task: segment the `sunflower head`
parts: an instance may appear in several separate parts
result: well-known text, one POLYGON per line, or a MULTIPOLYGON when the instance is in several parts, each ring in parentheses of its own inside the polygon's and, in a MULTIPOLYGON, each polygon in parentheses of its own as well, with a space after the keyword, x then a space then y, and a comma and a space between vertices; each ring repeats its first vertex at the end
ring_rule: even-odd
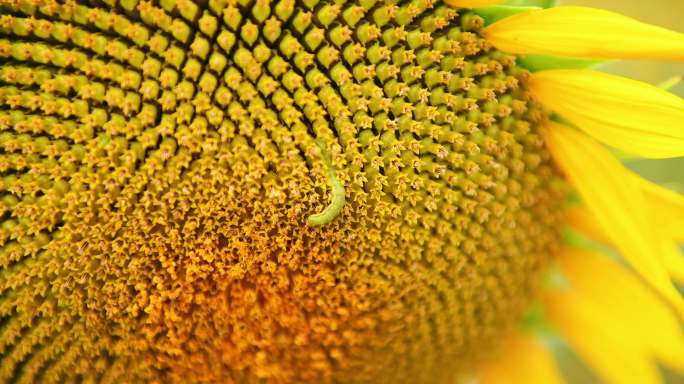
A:
MULTIPOLYGON (((605 162, 604 149, 574 130, 551 121, 554 112, 583 128, 602 123, 582 112, 598 110, 589 99, 575 101, 595 84, 611 84, 619 97, 628 86, 610 76, 573 70, 529 72, 532 63, 557 65, 559 58, 531 57, 515 23, 529 24, 530 14, 511 8, 466 9, 486 2, 380 1, 257 0, 163 1, 106 0, 101 4, 73 1, 23 0, 0 2, 0 320, 0 382, 335 382, 449 382, 470 372, 521 319, 540 292, 542 277, 559 254, 563 226, 576 221, 563 208, 573 184, 585 198, 597 196, 595 184, 581 182, 582 168, 592 161, 605 162)), ((616 127, 594 136, 619 148, 665 157, 682 149, 667 139, 669 112, 679 106, 669 97, 633 85, 629 89, 665 104, 660 136, 645 144, 635 144, 629 130, 616 127)), ((657 267, 644 262, 642 254, 654 251, 643 238, 620 248, 664 296, 674 297, 657 267)), ((617 180, 625 174, 616 161, 590 171, 591 180, 617 180)), ((600 209, 608 195, 600 194, 588 205, 603 224, 617 217, 600 209)), ((635 233, 629 225, 607 235, 611 241, 635 233)), ((545 55, 543 35, 534 47, 545 55)), ((516 345, 534 351, 522 337, 516 345)), ((620 104, 605 104, 621 112, 620 104)))

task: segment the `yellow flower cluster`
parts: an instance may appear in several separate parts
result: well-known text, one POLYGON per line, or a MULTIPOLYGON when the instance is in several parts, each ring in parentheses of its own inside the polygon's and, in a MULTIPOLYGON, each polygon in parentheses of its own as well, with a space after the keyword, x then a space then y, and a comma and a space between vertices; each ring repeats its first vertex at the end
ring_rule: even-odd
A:
POLYGON ((0 276, 0 378, 1 382, 255 382, 261 378, 276 382, 430 382, 456 373, 517 321, 532 297, 536 279, 557 244, 559 208, 565 193, 536 127, 547 117, 518 84, 526 75, 512 57, 494 49, 479 34, 483 19, 428 0, 397 2, 362 0, 355 2, 210 0, 204 4, 185 0, 106 0, 100 5, 49 0, 2 0, 0 22, 0 276), (334 169, 346 199, 341 211, 329 224, 312 227, 306 219, 328 205, 328 169, 334 169))

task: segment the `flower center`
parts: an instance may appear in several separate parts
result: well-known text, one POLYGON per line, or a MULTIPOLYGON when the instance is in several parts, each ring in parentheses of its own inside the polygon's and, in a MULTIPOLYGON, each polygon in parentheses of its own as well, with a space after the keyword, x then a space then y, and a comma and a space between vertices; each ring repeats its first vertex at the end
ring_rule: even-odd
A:
POLYGON ((467 363, 517 321, 533 296, 538 275, 555 249, 561 192, 552 185, 557 176, 535 127, 546 116, 519 85, 523 72, 512 57, 491 49, 479 34, 480 18, 428 0, 394 4, 371 0, 343 3, 316 1, 162 1, 158 4, 123 0, 112 7, 44 2, 25 7, 18 2, 0 22, 9 39, 1 39, 0 132, 1 158, 0 295, 2 379, 36 381, 76 377, 118 381, 250 382, 260 377, 278 382, 440 381, 467 367, 467 363), (329 167, 344 187, 345 202, 340 213, 326 218, 324 225, 311 225, 306 218, 323 210, 330 201, 329 167))

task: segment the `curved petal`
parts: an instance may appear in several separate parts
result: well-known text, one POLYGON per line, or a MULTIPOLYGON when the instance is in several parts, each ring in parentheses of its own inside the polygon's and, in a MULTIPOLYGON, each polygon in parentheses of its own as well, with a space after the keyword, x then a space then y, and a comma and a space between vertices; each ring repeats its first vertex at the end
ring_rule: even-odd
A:
POLYGON ((544 304, 549 317, 572 347, 582 358, 606 383, 626 383, 657 384, 662 382, 657 368, 654 362, 644 357, 643 351, 633 344, 633 334, 618 332, 612 325, 612 319, 606 318, 601 308, 588 302, 576 292, 553 289, 545 293, 544 304))
POLYGON ((548 70, 531 74, 527 85, 531 94, 547 108, 559 114, 590 135, 607 144, 629 153, 652 158, 662 158, 684 156, 684 100, 662 89, 637 81, 589 70, 548 70))
POLYGON ((577 205, 565 209, 565 213, 566 221, 571 228, 580 232, 595 241, 605 244, 612 244, 611 239, 600 224, 586 207, 577 205))
POLYGON ((610 326, 610 331, 618 338, 623 337, 633 343, 635 351, 642 351, 645 360, 655 357, 681 372, 684 372, 684 337, 677 317, 665 304, 665 303, 629 271, 608 257, 590 251, 567 248, 558 257, 558 263, 564 275, 569 281, 573 291, 589 303, 597 306, 599 314, 596 318, 610 326))
POLYGON ((559 384, 563 382, 551 352, 547 347, 532 337, 518 332, 510 338, 501 353, 501 357, 484 363, 479 372, 480 384, 497 384, 501 383, 520 384, 534 383, 559 384))
POLYGON ((580 132, 559 124, 549 123, 542 131, 553 158, 579 192, 588 208, 611 240, 633 267, 659 292, 673 304, 684 316, 684 303, 681 296, 672 284, 662 259, 662 242, 655 233, 646 209, 645 199, 628 171, 611 155, 609 151, 580 132))
POLYGON ((649 203, 649 207, 653 212, 654 219, 661 224, 660 231, 667 231, 670 237, 679 242, 684 242, 684 195, 660 186, 635 175, 635 179, 644 193, 649 203))
MULTIPOLYGON (((647 208, 651 226, 658 229, 655 234, 661 247, 661 258, 664 266, 673 280, 684 285, 684 256, 674 240, 684 231, 684 227, 679 225, 683 219, 679 211, 682 207, 668 205, 668 202, 657 202, 657 198, 646 195, 647 208), (659 203, 664 206, 658 207, 659 203)), ((588 209, 583 206, 573 206, 565 209, 566 222, 570 227, 595 241, 611 246, 615 246, 609 235, 588 209)), ((639 181, 645 185, 652 184, 644 180, 639 181)), ((654 184, 651 188, 662 188, 654 184)), ((640 179, 636 174, 635 178, 640 179)))
POLYGON ((541 54, 599 59, 644 58, 684 60, 684 34, 676 32, 660 27, 643 23, 629 17, 603 10, 585 7, 563 6, 554 8, 530 11, 503 19, 484 29, 482 34, 497 48, 514 54, 541 54))

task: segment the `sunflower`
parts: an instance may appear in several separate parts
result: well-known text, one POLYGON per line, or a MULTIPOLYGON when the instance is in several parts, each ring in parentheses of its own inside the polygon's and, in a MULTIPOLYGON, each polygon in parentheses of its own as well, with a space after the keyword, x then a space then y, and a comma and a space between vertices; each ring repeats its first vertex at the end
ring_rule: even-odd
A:
POLYGON ((0 0, 0 382, 25 383, 356 383, 411 382, 555 383, 562 380, 552 353, 555 345, 566 342, 603 382, 662 382, 657 363, 684 373, 683 301, 673 282, 684 283, 684 261, 677 244, 684 239, 684 198, 624 168, 620 157, 668 158, 684 156, 684 101, 663 89, 590 69, 599 60, 625 58, 684 59, 684 35, 605 11, 579 7, 552 7, 549 1, 535 1, 540 7, 496 5, 503 1, 289 0, 0 0))

